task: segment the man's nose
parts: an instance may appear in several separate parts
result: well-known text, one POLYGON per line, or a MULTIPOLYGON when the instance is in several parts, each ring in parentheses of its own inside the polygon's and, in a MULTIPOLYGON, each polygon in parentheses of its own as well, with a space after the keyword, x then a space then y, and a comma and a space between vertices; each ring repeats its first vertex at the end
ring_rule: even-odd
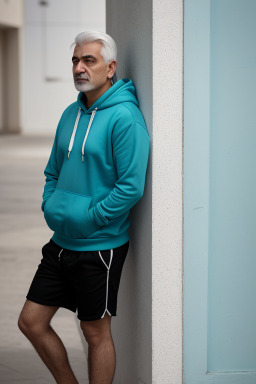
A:
POLYGON ((84 73, 85 71, 85 67, 81 61, 79 61, 75 67, 75 72, 76 74, 80 73, 84 73))

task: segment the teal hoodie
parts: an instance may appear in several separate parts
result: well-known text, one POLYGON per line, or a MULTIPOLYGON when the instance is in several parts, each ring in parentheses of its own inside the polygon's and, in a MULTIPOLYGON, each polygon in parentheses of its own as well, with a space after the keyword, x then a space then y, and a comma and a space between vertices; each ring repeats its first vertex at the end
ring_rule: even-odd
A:
POLYGON ((60 246, 67 249, 80 251, 109 249, 117 247, 128 241, 129 211, 142 197, 144 189, 150 142, 148 133, 143 116, 139 109, 134 86, 131 80, 123 79, 118 81, 107 90, 90 108, 86 108, 85 95, 80 92, 77 101, 69 106, 63 113, 59 122, 49 160, 44 171, 46 177, 41 208, 49 228, 55 231, 51 239, 60 246))

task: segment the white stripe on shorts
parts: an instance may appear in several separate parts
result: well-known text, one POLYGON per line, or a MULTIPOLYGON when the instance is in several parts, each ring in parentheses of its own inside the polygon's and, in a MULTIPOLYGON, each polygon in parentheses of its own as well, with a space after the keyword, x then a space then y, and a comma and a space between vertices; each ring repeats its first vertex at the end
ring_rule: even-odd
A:
POLYGON ((108 298, 109 279, 109 273, 112 261, 113 255, 113 249, 111 249, 110 252, 110 259, 109 266, 107 265, 102 256, 100 251, 98 251, 100 257, 105 266, 106 266, 107 270, 107 274, 106 291, 106 298, 105 309, 103 315, 100 317, 102 318, 104 317, 106 312, 111 316, 112 316, 110 312, 109 312, 107 308, 108 298))

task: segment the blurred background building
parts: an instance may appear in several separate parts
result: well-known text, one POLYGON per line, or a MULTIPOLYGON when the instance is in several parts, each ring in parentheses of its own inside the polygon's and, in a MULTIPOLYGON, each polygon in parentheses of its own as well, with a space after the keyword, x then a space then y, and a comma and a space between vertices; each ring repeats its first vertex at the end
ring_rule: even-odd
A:
POLYGON ((23 47, 22 32, 24 24, 24 6, 23 1, 1 1, 0 16, 0 132, 20 132, 22 127, 21 87, 22 77, 22 53, 23 47))
POLYGON ((106 28, 105 15, 105 0, 96 0, 92 2, 83 0, 46 0, 42 1, 32 0, 10 0, 1 2, 0 17, 1 32, 0 37, 0 101, 0 131, 5 132, 19 132, 25 134, 54 134, 57 123, 65 107, 71 103, 78 96, 73 84, 71 61, 72 51, 70 47, 76 34, 85 29, 94 29, 104 32, 106 28))

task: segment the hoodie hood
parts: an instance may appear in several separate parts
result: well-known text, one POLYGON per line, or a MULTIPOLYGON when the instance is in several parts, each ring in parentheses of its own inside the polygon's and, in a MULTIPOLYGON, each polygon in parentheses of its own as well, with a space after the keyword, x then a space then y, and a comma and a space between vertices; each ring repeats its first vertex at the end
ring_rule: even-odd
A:
POLYGON ((84 137, 82 148, 82 163, 84 160, 84 147, 90 131, 95 115, 98 110, 102 110, 116 105, 125 102, 131 102, 138 107, 138 102, 137 100, 135 88, 132 81, 129 79, 121 79, 113 85, 99 98, 88 109, 86 106, 86 96, 82 91, 78 95, 77 102, 79 107, 71 138, 70 139, 68 150, 68 159, 73 147, 76 132, 81 114, 81 110, 87 114, 92 114, 84 137))
POLYGON ((87 109, 86 104, 85 106, 86 96, 81 91, 78 95, 77 101, 80 108, 86 113, 90 113, 96 108, 100 110, 111 107, 120 103, 127 102, 131 102, 138 106, 138 102, 137 100, 135 88, 132 81, 129 79, 120 79, 105 92, 101 97, 96 100, 91 107, 87 109))

